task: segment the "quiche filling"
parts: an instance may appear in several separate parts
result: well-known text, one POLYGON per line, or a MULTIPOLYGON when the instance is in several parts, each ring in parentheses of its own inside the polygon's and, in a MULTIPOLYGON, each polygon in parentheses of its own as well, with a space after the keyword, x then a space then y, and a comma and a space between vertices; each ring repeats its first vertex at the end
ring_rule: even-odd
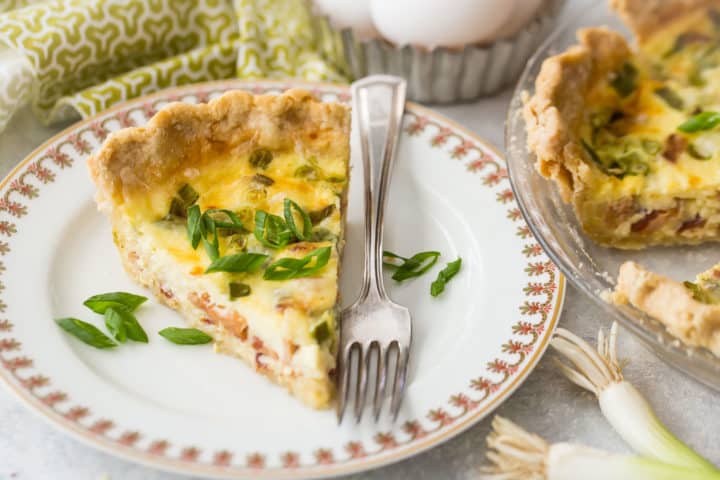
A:
MULTIPOLYGON (((538 78, 535 96, 526 101, 525 114, 528 125, 528 145, 537 154, 540 171, 559 182, 565 200, 571 201, 586 232, 599 243, 622 248, 638 248, 654 244, 693 243, 718 239, 720 226, 720 129, 720 39, 720 10, 705 7, 692 9, 640 37, 638 51, 633 53, 620 35, 603 28, 588 29, 580 32, 581 45, 547 60, 538 78)), ((614 3, 640 3, 627 0, 614 3)))
POLYGON ((322 104, 299 90, 276 97, 255 97, 239 92, 231 92, 205 106, 179 106, 160 112, 147 128, 124 134, 141 139, 109 141, 89 163, 99 188, 98 200, 102 209, 110 212, 115 240, 130 276, 153 289, 159 299, 182 313, 190 325, 212 335, 217 351, 241 357, 259 372, 287 387, 306 404, 316 407, 328 407, 335 390, 331 379, 335 361, 339 261, 343 242, 343 216, 348 178, 348 112, 345 106, 322 104), (187 115, 203 118, 203 131, 183 145, 180 161, 172 156, 173 142, 157 147, 187 115), (145 163, 160 163, 160 169, 142 175, 128 174, 118 165, 127 155, 145 155, 145 163), (223 138, 213 131, 218 122, 234 123, 223 138), (233 115, 239 103, 243 115, 233 115), (271 138, 263 138, 270 127, 271 138))

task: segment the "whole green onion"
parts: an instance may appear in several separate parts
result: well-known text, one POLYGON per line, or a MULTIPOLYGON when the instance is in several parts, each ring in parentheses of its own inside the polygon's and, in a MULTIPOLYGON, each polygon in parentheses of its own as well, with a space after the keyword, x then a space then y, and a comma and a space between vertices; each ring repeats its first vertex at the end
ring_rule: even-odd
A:
POLYGON ((675 436, 657 417, 650 405, 635 387, 624 379, 617 359, 616 346, 618 326, 614 322, 608 338, 601 330, 598 336, 598 346, 597 351, 582 339, 565 329, 558 328, 550 345, 570 363, 557 362, 564 375, 574 383, 595 394, 598 399, 601 410, 608 421, 618 433, 634 450, 643 455, 675 466, 704 470, 720 475, 720 471, 711 463, 699 455, 675 436))

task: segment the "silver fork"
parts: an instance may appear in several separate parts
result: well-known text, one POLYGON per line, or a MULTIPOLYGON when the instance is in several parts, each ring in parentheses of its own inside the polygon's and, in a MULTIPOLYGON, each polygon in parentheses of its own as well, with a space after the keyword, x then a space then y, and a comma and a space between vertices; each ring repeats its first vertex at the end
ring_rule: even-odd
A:
POLYGON ((358 299, 342 312, 338 353, 338 370, 339 388, 337 409, 338 423, 342 422, 352 389, 355 393, 354 410, 356 421, 360 421, 364 409, 369 379, 374 379, 373 412, 377 423, 386 394, 386 381, 392 377, 392 383, 389 389, 391 414, 393 421, 397 418, 405 388, 412 334, 411 316, 408 309, 392 302, 386 294, 383 282, 382 265, 383 261, 382 248, 384 209, 405 104, 406 82, 397 76, 377 75, 357 81, 352 86, 353 108, 360 137, 365 189, 365 257, 363 283, 358 299), (379 167, 379 179, 375 180, 375 169, 379 167))

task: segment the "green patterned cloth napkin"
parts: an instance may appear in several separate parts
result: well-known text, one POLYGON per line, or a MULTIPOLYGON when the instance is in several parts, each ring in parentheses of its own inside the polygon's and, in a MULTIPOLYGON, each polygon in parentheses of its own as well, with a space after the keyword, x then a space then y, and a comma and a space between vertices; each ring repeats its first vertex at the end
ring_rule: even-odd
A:
POLYGON ((52 123, 79 116, 88 117, 117 102, 175 85, 230 78, 300 78, 308 80, 347 81, 334 66, 323 59, 315 44, 311 15, 305 0, 56 0, 52 1, 0 0, 0 132, 16 110, 29 102, 43 123, 52 123))

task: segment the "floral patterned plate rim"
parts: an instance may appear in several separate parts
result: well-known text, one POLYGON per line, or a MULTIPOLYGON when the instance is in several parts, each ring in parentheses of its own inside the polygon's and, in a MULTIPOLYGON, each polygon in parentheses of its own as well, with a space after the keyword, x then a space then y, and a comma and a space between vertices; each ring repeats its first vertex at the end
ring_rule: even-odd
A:
MULTIPOLYGON (((125 276, 112 243, 109 222, 95 210, 92 187, 84 162, 110 132, 142 123, 170 101, 204 102, 236 87, 258 93, 277 93, 292 87, 306 88, 325 101, 349 101, 347 86, 289 81, 223 81, 169 89, 125 103, 68 128, 31 153, 0 184, 0 379, 25 404, 55 426, 90 445, 142 464, 182 473, 224 478, 317 478, 357 472, 403 459, 446 441, 485 417, 516 389, 540 359, 557 322, 564 297, 564 279, 533 238, 516 205, 501 155, 477 135, 425 108, 408 103, 390 197, 385 247, 406 254, 434 248, 444 253, 439 264, 463 257, 463 269, 441 297, 433 299, 428 292, 432 274, 398 286, 388 279, 391 297, 412 309, 416 333, 407 396, 398 420, 337 425, 332 411, 310 411, 233 358, 214 354, 209 347, 178 348, 157 337, 157 329, 183 323, 173 312, 151 300, 137 314, 151 337, 150 345, 124 345, 112 351, 97 351, 62 333, 51 319, 73 315, 101 326, 101 319, 81 306, 83 299, 93 294, 113 290, 144 292, 125 276)), ((352 301, 362 260, 350 254, 360 246, 363 216, 358 175, 351 180, 345 267, 341 289, 346 302, 352 301)))

